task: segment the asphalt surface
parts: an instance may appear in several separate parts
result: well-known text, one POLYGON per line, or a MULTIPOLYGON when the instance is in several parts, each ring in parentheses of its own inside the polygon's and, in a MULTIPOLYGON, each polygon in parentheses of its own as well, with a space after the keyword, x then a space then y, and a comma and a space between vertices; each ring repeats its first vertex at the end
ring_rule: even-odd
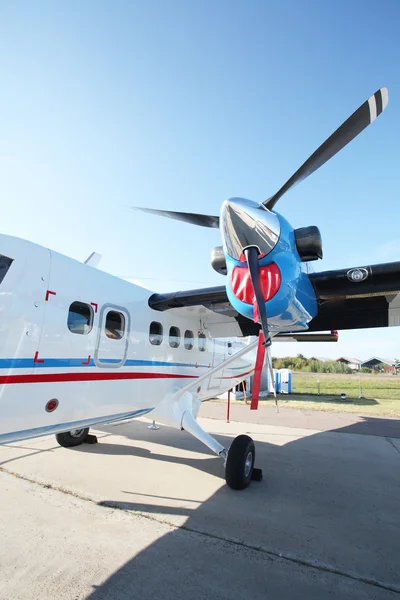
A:
MULTIPOLYGON (((222 462, 187 433, 164 428, 149 432, 146 419, 105 427, 98 431, 99 443, 72 449, 60 448, 51 437, 0 447, 0 532, 0 600, 94 600, 219 598, 228 600, 290 598, 386 599, 400 598, 400 440, 386 435, 358 435, 346 429, 322 432, 316 429, 219 420, 214 416, 199 421, 226 446, 237 433, 249 433, 256 441, 256 465, 264 469, 264 481, 254 482, 243 492, 233 492, 224 483, 222 462)), ((213 409, 208 402, 202 409, 202 415, 213 409)))
MULTIPOLYGON (((260 403, 258 410, 250 411, 250 405, 243 402, 232 402, 230 407, 229 420, 233 421, 262 424, 266 423, 272 425, 310 429, 321 431, 336 431, 344 433, 353 433, 363 435, 371 435, 385 437, 400 438, 400 419, 388 417, 363 416, 349 413, 335 413, 326 411, 298 410, 279 407, 279 396, 278 399, 278 412, 272 399, 268 402, 269 406, 260 403)), ((226 421, 227 413, 227 400, 214 399, 203 403, 201 409, 201 416, 226 421)))

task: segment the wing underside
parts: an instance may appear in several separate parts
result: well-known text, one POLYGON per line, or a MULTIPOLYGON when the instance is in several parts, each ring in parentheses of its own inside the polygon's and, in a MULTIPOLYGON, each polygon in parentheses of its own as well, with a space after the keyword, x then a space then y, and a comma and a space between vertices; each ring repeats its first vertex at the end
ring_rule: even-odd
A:
MULTIPOLYGON (((400 324, 400 262, 389 263, 310 274, 310 280, 314 288, 318 304, 318 313, 309 325, 309 332, 396 326, 400 324)), ((259 325, 237 313, 229 303, 224 285, 216 287, 183 291, 164 294, 153 294, 149 300, 150 307, 161 311, 186 307, 204 307, 211 321, 224 323, 228 335, 258 335, 259 325), (232 326, 228 327, 229 322, 232 326)))
POLYGON ((310 276, 318 301, 318 314, 311 322, 309 327, 310 331, 320 331, 324 329, 353 329, 394 326, 400 325, 400 262, 393 262, 384 264, 317 273, 310 276))

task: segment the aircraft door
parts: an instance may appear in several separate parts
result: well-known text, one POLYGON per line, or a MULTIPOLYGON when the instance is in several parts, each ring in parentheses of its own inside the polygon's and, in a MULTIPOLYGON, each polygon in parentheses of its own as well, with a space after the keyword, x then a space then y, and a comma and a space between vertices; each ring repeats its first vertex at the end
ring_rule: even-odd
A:
POLYGON ((99 326, 95 351, 94 356, 94 362, 98 367, 107 368, 118 368, 124 365, 128 351, 130 328, 131 322, 129 313, 125 308, 109 304, 105 304, 101 309, 99 317, 99 326))

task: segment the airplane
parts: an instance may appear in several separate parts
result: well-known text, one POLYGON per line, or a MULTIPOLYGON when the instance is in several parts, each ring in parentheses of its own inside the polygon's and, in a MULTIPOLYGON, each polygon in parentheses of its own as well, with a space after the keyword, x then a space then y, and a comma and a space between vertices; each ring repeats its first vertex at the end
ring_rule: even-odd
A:
POLYGON ((261 370, 268 359, 272 339, 320 340, 337 339, 336 330, 392 326, 400 324, 400 262, 309 273, 308 263, 322 258, 322 240, 317 226, 295 229, 275 209, 276 203, 288 190, 314 172, 343 148, 383 112, 388 102, 387 88, 381 88, 357 109, 304 163, 275 194, 260 204, 239 197, 224 201, 218 216, 138 208, 143 211, 197 225, 221 229, 222 245, 212 250, 211 263, 213 268, 225 277, 225 285, 160 294, 96 269, 99 258, 95 253, 82 263, 31 242, 0 234, 0 444, 53 434, 62 447, 75 447, 90 439, 89 428, 146 415, 156 422, 187 431, 202 442, 224 461, 226 482, 233 490, 244 489, 252 480, 262 478, 261 470, 255 468, 255 448, 253 440, 247 435, 237 436, 227 450, 200 426, 197 417, 201 402, 228 391, 254 372, 253 408, 257 407, 261 370))

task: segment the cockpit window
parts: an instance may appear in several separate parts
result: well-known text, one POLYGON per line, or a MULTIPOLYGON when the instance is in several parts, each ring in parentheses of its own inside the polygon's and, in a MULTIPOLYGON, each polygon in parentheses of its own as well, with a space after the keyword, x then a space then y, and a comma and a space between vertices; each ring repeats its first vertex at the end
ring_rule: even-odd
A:
POLYGON ((2 255, 0 255, 0 284, 1 284, 11 265, 13 261, 13 259, 7 257, 2 255))

